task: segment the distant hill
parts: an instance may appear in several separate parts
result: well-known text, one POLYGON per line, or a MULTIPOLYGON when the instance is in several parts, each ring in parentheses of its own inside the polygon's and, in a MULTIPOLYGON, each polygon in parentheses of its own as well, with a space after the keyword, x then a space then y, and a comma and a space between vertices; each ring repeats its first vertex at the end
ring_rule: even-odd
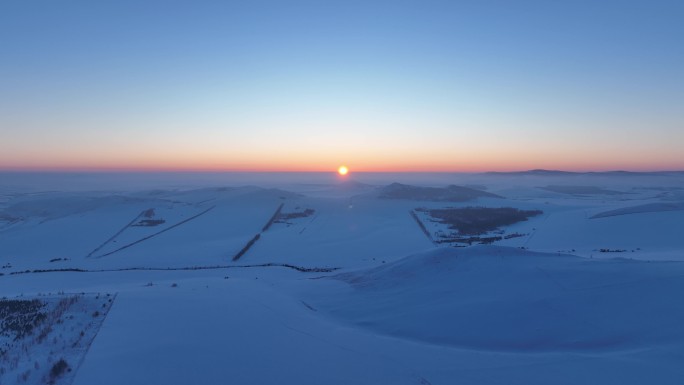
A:
POLYGON ((684 210, 684 202, 680 202, 664 203, 660 202, 658 203, 653 203, 627 207, 606 211, 593 215, 590 219, 609 217, 613 216, 656 212, 684 210))
POLYGON ((464 202, 482 197, 497 198, 504 198, 501 196, 477 189, 467 187, 452 185, 445 187, 424 187, 394 183, 380 189, 379 198, 386 199, 399 199, 423 201, 464 202))
POLYGON ((590 186, 554 185, 550 185, 545 187, 538 187, 541 189, 553 192, 572 195, 619 195, 625 193, 618 191, 605 189, 598 187, 594 186, 590 186))
POLYGON ((567 171, 553 170, 536 169, 532 170, 523 171, 503 172, 485 172, 484 175, 489 175, 498 176, 496 175, 505 176, 520 176, 525 175, 548 176, 560 176, 579 175, 582 173, 571 172, 567 171))
POLYGON ((584 175, 589 176, 680 176, 684 175, 684 171, 662 171, 642 172, 615 170, 617 171, 589 172, 575 172, 556 170, 532 169, 534 170, 506 172, 486 172, 482 175, 501 176, 523 176, 527 175, 532 176, 580 176, 584 175))
POLYGON ((364 189, 371 189, 375 187, 374 185, 369 184, 349 179, 351 180, 348 180, 342 181, 333 185, 335 189, 341 190, 364 189))

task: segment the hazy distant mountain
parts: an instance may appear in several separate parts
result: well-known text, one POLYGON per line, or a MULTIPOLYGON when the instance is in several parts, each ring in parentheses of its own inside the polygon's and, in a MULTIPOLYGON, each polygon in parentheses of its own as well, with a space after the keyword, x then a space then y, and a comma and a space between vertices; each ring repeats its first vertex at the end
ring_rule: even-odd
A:
POLYGON ((583 173, 583 175, 613 176, 684 176, 684 171, 663 171, 641 172, 627 171, 623 171, 617 170, 619 171, 594 172, 583 173))
POLYGON ((594 186, 585 186, 563 185, 551 185, 543 187, 538 187, 541 189, 553 192, 572 195, 619 195, 624 193, 619 191, 606 189, 594 186))
POLYGON ((354 180, 346 180, 333 185, 337 189, 355 189, 364 188, 368 189, 373 188, 376 186, 369 184, 365 183, 354 180))
POLYGON ((617 171, 591 172, 575 172, 556 170, 532 169, 534 170, 506 172, 485 172, 484 175, 490 175, 494 176, 498 175, 505 176, 521 176, 525 175, 536 176, 561 176, 586 175, 590 176, 594 175, 599 176, 663 176, 674 175, 679 176, 684 175, 684 171, 662 171, 642 172, 615 170, 617 171))
POLYGON ((484 175, 500 175, 505 176, 526 175, 549 176, 560 176, 579 175, 580 173, 566 171, 554 170, 535 169, 533 170, 522 171, 504 172, 485 172, 484 175))
POLYGON ((442 188, 438 187, 422 187, 397 183, 393 183, 380 189, 379 197, 385 199, 400 199, 424 201, 434 201, 459 202, 471 200, 482 197, 499 198, 504 197, 484 191, 462 186, 451 185, 442 188))

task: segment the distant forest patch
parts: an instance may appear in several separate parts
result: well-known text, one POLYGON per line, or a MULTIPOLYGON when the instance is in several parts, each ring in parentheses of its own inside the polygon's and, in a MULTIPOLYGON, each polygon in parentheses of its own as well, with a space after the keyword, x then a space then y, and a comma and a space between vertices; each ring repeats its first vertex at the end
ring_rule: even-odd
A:
POLYGON ((539 210, 524 210, 508 207, 495 208, 485 207, 467 207, 463 208, 423 209, 416 209, 419 211, 427 212, 432 218, 441 223, 448 225, 449 229, 458 231, 459 235, 479 235, 499 229, 499 227, 511 225, 528 219, 528 218, 542 214, 543 212, 539 210))
POLYGON ((148 219, 143 219, 132 225, 138 227, 151 227, 160 225, 166 222, 163 218, 153 219, 156 214, 154 208, 150 208, 142 212, 140 215, 148 219))
POLYGON ((160 225, 166 222, 164 219, 143 219, 136 223, 131 226, 140 227, 150 227, 160 225))
POLYGON ((297 219, 305 218, 310 217, 315 214, 315 210, 310 208, 303 209, 300 207, 296 207, 294 212, 280 212, 280 210, 275 218, 273 223, 280 224, 284 224, 288 226, 292 226, 297 219))
POLYGON ((309 217, 315 213, 314 209, 307 208, 302 211, 296 211, 288 213, 280 213, 275 223, 289 223, 288 221, 290 220, 309 217))

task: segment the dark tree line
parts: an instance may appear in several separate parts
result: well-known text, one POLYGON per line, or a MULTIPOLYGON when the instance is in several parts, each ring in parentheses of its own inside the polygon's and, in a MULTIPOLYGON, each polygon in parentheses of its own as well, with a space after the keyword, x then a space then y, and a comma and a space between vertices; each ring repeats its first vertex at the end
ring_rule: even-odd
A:
POLYGON ((447 224, 451 230, 457 230, 459 234, 468 235, 478 235, 493 231, 500 227, 509 225, 526 220, 530 217, 542 214, 541 210, 520 210, 515 208, 505 207, 499 208, 477 207, 431 209, 427 210, 431 217, 444 224, 447 224))

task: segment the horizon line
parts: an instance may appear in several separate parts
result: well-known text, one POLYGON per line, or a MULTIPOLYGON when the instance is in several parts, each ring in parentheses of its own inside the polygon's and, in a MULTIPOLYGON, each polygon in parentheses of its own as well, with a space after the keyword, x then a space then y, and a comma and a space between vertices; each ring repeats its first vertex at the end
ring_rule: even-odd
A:
MULTIPOLYGON (((321 174, 326 173, 336 174, 338 170, 292 170, 274 169, 270 170, 258 169, 179 169, 157 168, 144 169, 140 168, 129 169, 121 168, 6 168, 0 168, 0 173, 53 174, 115 174, 119 173, 136 174, 156 173, 163 174, 204 174, 212 173, 219 174, 225 173, 246 174, 262 174, 315 173, 321 174)), ((644 170, 626 169, 593 169, 577 170, 533 168, 534 169, 484 170, 477 171, 425 169, 419 170, 359 170, 350 170, 350 174, 468 174, 506 174, 529 173, 567 173, 578 174, 601 173, 684 173, 684 170, 672 169, 648 169, 644 170)))

